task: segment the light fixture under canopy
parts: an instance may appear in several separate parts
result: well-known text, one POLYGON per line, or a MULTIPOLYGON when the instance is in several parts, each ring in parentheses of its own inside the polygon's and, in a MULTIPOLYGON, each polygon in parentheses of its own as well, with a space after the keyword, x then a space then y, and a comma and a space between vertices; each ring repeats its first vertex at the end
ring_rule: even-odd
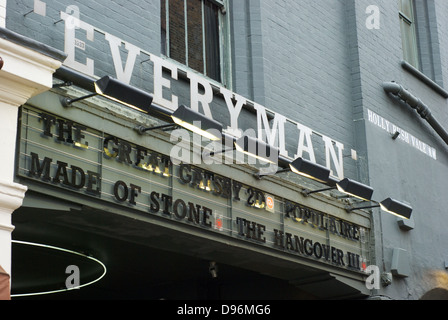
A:
POLYGON ((391 214, 401 217, 401 218, 410 219, 413 210, 412 207, 402 202, 389 198, 388 198, 380 203, 380 208, 384 211, 391 214))
POLYGON ((289 166, 292 172, 317 181, 325 184, 328 180, 330 175, 330 170, 323 166, 302 158, 299 158, 291 162, 289 166))
POLYGON ((173 122, 168 124, 152 127, 144 128, 146 127, 140 126, 135 128, 141 135, 145 132, 160 129, 167 130, 171 130, 177 127, 182 127, 190 131, 200 135, 209 139, 213 141, 218 141, 222 140, 222 132, 223 128, 222 124, 199 113, 189 108, 184 105, 180 105, 177 110, 172 113, 170 117, 173 122))
POLYGON ((189 108, 182 104, 171 116, 175 124, 183 127, 191 131, 209 139, 213 141, 218 141, 222 140, 222 133, 223 127, 221 123, 205 116, 189 108))
POLYGON ((153 99, 152 95, 149 94, 135 87, 128 85, 113 78, 109 76, 105 76, 94 83, 96 93, 112 100, 118 102, 136 110, 145 113, 149 113, 153 99))
POLYGON ((109 76, 105 76, 94 82, 95 93, 90 94, 82 97, 72 99, 66 98, 62 101, 63 105, 67 107, 75 102, 87 99, 94 96, 99 95, 124 105, 140 112, 148 114, 150 110, 153 101, 153 97, 151 94, 122 82, 109 76))
POLYGON ((358 198, 362 200, 369 201, 373 198, 372 197, 374 190, 369 186, 350 179, 346 178, 336 184, 337 189, 341 192, 354 197, 358 198))
POLYGON ((238 151, 255 158, 261 160, 274 164, 277 164, 280 152, 278 148, 272 146, 258 139, 245 135, 234 142, 235 148, 238 151))
MULTIPOLYGON (((322 183, 327 183, 329 179, 330 175, 330 170, 323 166, 302 158, 298 158, 291 162, 290 162, 287 168, 279 170, 273 174, 278 174, 286 172, 294 172, 294 173, 308 178, 322 183)), ((260 179, 269 174, 261 174, 260 172, 253 175, 258 179, 260 179)))
POLYGON ((346 210, 349 212, 356 210, 375 208, 381 208, 381 210, 404 219, 410 219, 412 214, 413 208, 407 204, 397 200, 391 198, 387 198, 378 204, 369 206, 357 207, 348 207, 346 210))
POLYGON ((371 187, 356 181, 346 178, 336 183, 336 185, 328 188, 317 190, 312 191, 307 189, 302 191, 302 195, 309 196, 310 194, 337 189, 339 191, 351 197, 354 197, 366 201, 370 201, 372 197, 373 193, 373 189, 371 187))

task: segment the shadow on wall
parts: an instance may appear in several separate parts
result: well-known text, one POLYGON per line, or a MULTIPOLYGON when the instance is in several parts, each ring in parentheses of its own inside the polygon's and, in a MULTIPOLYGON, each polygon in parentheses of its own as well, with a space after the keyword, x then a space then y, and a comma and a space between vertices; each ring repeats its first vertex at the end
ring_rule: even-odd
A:
POLYGON ((423 295, 420 300, 448 300, 448 273, 443 271, 433 271, 428 274, 430 279, 431 287, 434 287, 434 289, 430 290, 423 295))

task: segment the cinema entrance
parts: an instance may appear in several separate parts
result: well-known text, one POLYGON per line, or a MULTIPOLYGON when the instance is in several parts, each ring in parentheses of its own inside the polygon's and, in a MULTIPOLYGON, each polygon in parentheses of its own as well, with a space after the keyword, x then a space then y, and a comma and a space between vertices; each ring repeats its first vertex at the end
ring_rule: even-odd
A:
POLYGON ((275 176, 257 179, 254 166, 236 163, 192 163, 173 157, 172 150, 179 146, 169 132, 160 131, 142 136, 136 131, 132 119, 104 116, 104 111, 93 104, 85 108, 61 109, 61 95, 52 91, 38 96, 20 109, 16 182, 28 188, 22 207, 14 213, 12 291, 13 299, 76 297, 86 299, 122 298, 139 299, 336 299, 362 297, 369 294, 366 288, 364 268, 372 262, 371 247, 371 215, 361 212, 346 213, 346 202, 328 194, 305 195, 297 190, 320 187, 318 183, 302 178, 297 182, 284 180, 275 176))

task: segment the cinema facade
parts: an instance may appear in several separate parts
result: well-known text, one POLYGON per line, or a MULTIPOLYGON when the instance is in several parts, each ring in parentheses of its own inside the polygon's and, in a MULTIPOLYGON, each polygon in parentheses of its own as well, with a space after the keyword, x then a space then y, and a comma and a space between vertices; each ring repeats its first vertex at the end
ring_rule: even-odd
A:
MULTIPOLYGON (((443 123, 436 120, 446 101, 442 73, 433 72, 434 80, 403 59, 400 25, 405 8, 389 2, 367 14, 363 1, 294 2, 212 1, 161 1, 79 4, 32 1, 16 4, 7 1, 1 40, 2 134, 5 138, 2 171, 2 275, 10 278, 12 299, 274 299, 417 299, 444 295, 445 265, 444 201, 440 194, 446 163, 443 123), (398 59, 392 63, 383 51, 386 71, 368 69, 378 56, 363 48, 369 37, 395 45, 398 59), (313 37, 309 30, 317 14, 330 25, 318 28, 320 38, 313 37), (377 12, 382 24, 393 26, 396 33, 383 40, 384 29, 375 20, 377 12), (395 9, 397 15, 382 15, 395 9), (427 122, 416 117, 417 110, 427 122)), ((422 9, 432 12, 445 6, 436 1, 422 9)), ((429 43, 436 47, 435 34, 429 43)))

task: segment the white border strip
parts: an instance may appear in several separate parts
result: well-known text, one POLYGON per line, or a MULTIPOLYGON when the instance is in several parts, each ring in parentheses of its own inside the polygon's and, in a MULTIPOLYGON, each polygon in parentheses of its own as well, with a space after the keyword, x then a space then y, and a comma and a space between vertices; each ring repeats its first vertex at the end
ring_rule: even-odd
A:
POLYGON ((32 246, 45 248, 64 252, 76 255, 92 260, 102 266, 104 270, 103 274, 97 279, 91 282, 76 287, 52 291, 33 293, 23 294, 11 295, 12 298, 20 297, 33 296, 51 294, 65 292, 80 289, 92 285, 97 282, 101 280, 107 273, 107 269, 105 265, 99 260, 74 251, 47 245, 13 240, 12 243, 24 245, 28 245, 32 246))

